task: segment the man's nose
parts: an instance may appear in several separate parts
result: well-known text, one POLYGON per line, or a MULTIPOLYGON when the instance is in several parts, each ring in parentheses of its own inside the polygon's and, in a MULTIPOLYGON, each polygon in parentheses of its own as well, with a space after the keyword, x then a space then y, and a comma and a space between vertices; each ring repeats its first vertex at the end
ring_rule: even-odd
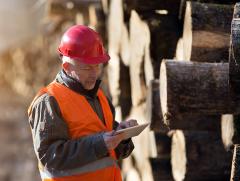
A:
POLYGON ((98 67, 92 67, 91 70, 91 75, 93 76, 97 76, 98 75, 98 71, 99 71, 98 67))

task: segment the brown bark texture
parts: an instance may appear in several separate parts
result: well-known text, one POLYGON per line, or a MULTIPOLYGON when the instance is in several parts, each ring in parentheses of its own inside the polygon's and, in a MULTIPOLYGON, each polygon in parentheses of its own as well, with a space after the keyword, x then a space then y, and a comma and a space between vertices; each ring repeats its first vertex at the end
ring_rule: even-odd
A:
POLYGON ((173 135, 172 144, 172 150, 171 157, 172 169, 175 180, 180 180, 182 179, 188 181, 204 181, 209 180, 213 181, 224 180, 229 180, 230 175, 231 159, 232 155, 231 152, 226 152, 221 141, 221 139, 218 134, 211 132, 176 131, 173 135))
POLYGON ((162 112, 160 102, 159 80, 157 79, 156 79, 152 81, 151 82, 148 92, 147 99, 147 111, 148 119, 151 123, 150 127, 153 131, 158 132, 166 133, 170 130, 173 129, 194 130, 202 130, 202 131, 206 130, 211 131, 220 132, 220 116, 218 115, 194 115, 190 114, 190 115, 186 114, 181 118, 183 119, 178 119, 172 120, 170 124, 165 124, 162 114, 162 112))
POLYGON ((125 11, 128 12, 129 12, 134 9, 135 10, 141 13, 142 12, 160 10, 165 10, 169 13, 168 14, 174 15, 178 15, 179 8, 180 6, 181 0, 146 0, 124 0, 125 7, 125 11))
POLYGON ((184 53, 184 59, 193 61, 202 62, 228 62, 229 40, 231 28, 231 23, 233 11, 233 5, 227 5, 215 4, 192 2, 187 2, 184 23, 183 37, 184 53))
POLYGON ((147 111, 146 109, 147 119, 151 122, 150 129, 156 132, 160 132, 167 133, 169 130, 169 128, 165 125, 163 120, 161 108, 160 101, 159 84, 159 80, 158 79, 152 80, 148 89, 147 98, 147 111))
POLYGON ((167 181, 172 181, 174 180, 171 173, 171 168, 170 159, 158 158, 150 158, 150 162, 152 170, 153 175, 153 179, 156 181, 162 180, 167 181))
POLYGON ((240 180, 240 146, 239 144, 235 144, 237 145, 234 145, 234 151, 232 163, 231 177, 230 180, 232 181, 236 181, 240 180))
POLYGON ((185 114, 191 115, 192 114, 202 114, 206 115, 211 114, 211 115, 232 113, 239 113, 239 102, 234 99, 229 95, 228 80, 228 63, 204 63, 181 61, 168 60, 164 60, 161 65, 160 84, 160 96, 161 106, 163 114, 164 119, 166 123, 171 124, 168 120, 182 119, 185 114))
MULTIPOLYGON (((229 60, 229 73, 231 96, 235 99, 240 100, 240 19, 238 18, 234 18, 232 19, 231 32, 231 36, 229 60)), ((240 6, 235 6, 235 11, 234 16, 238 16, 236 12, 238 7, 240 6)))
POLYGON ((160 158, 170 159, 171 145, 171 140, 170 136, 169 136, 165 133, 156 133, 154 134, 155 138, 157 147, 157 157, 160 158))

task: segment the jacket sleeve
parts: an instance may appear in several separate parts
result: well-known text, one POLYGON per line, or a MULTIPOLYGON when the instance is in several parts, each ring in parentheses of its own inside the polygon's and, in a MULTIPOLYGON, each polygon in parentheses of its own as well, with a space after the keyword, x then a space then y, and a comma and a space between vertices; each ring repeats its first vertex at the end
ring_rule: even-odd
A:
MULTIPOLYGON (((120 160, 126 158, 130 155, 134 148, 134 145, 131 139, 126 139, 128 140, 125 140, 121 142, 120 143, 115 149, 116 155, 119 161, 120 160)), ((114 118, 115 118, 115 109, 110 100, 108 98, 108 100, 110 107, 111 110, 114 118)), ((113 129, 117 129, 117 128, 119 124, 116 120, 115 122, 114 120, 113 129)))
POLYGON ((52 169, 61 170, 77 168, 89 163, 95 161, 108 155, 108 151, 103 138, 103 133, 100 133, 88 136, 73 140, 70 139, 67 126, 65 122, 62 118, 60 110, 56 100, 53 96, 49 96, 48 94, 44 94, 36 100, 33 105, 32 110, 29 116, 29 121, 32 133, 35 152, 38 158, 42 165, 52 169))

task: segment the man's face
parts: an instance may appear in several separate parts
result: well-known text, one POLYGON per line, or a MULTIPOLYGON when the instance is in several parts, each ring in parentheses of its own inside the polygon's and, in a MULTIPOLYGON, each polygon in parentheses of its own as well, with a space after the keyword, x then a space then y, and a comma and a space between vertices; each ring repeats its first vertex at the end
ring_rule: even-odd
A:
POLYGON ((80 82, 85 89, 90 90, 94 88, 97 79, 98 79, 101 72, 101 64, 86 64, 76 61, 74 61, 74 64, 69 64, 68 68, 68 72, 67 73, 74 78, 80 82))

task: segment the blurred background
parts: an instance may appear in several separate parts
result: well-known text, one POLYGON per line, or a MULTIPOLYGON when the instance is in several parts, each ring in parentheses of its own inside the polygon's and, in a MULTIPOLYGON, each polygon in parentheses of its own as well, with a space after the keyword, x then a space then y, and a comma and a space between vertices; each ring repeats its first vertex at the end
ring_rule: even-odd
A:
MULTIPOLYGON (((28 124, 27 109, 34 96, 40 88, 51 82, 60 69, 61 62, 58 57, 57 49, 62 35, 66 29, 75 24, 82 24, 87 25, 99 32, 106 48, 111 57, 111 61, 104 68, 102 75, 103 82, 101 86, 111 99, 116 109, 116 120, 119 121, 131 118, 137 119, 139 123, 151 122, 151 126, 144 131, 140 136, 133 138, 135 149, 132 155, 121 163, 123 177, 125 181, 146 181, 161 180, 166 181, 179 180, 195 180, 200 175, 204 175, 201 180, 229 180, 230 174, 232 154, 231 150, 232 142, 228 136, 230 128, 221 127, 220 115, 193 117, 178 121, 171 129, 164 124, 160 106, 159 83, 160 65, 163 59, 204 61, 213 60, 217 62, 227 62, 229 45, 230 30, 234 1, 226 0, 194 0, 190 2, 183 0, 78 0, 0 0, 0 119, 0 181, 40 181, 39 174, 32 144, 31 132, 28 124), (225 130, 226 139, 221 137, 225 130), (219 24, 221 24, 221 28, 216 28, 219 24), (210 118, 213 124, 209 125, 210 118)), ((234 120, 230 120, 225 123, 232 123, 234 120)), ((226 119, 233 119, 226 115, 226 119)))

